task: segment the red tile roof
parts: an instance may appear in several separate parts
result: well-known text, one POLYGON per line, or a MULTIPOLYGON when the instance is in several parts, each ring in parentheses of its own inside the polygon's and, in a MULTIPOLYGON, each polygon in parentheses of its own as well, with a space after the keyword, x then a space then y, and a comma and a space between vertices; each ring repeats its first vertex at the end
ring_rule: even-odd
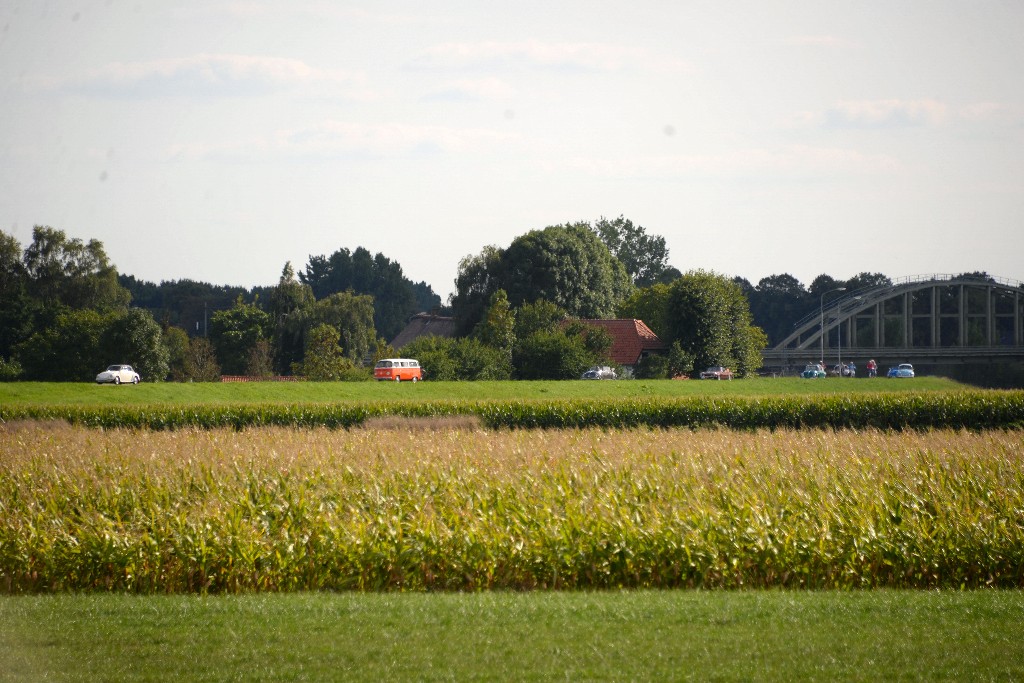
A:
POLYGON ((606 330, 612 337, 612 345, 609 355, 612 362, 625 366, 635 366, 644 352, 664 350, 668 348, 642 320, 632 319, 613 319, 609 320, 589 319, 584 319, 579 322, 595 327, 599 327, 606 330))

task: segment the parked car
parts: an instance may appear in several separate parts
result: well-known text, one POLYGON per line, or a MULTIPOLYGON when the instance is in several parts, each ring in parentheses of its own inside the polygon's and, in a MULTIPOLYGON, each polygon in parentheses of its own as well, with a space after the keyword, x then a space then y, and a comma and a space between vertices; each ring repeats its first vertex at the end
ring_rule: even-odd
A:
POLYGON ((396 382, 407 381, 417 382, 423 379, 423 371, 417 359, 393 358, 391 359, 382 359, 377 362, 374 369, 374 378, 379 381, 391 380, 396 382))
POLYGON ((887 377, 892 378, 915 378, 915 373, 912 364, 904 363, 896 367, 892 367, 888 370, 887 377))
POLYGON ((702 379, 715 379, 720 380, 724 379, 731 380, 733 376, 730 369, 722 366, 712 366, 701 372, 699 377, 702 379))
POLYGON ((122 364, 111 365, 104 371, 97 375, 95 380, 97 384, 110 383, 117 385, 124 383, 138 384, 141 378, 130 365, 122 364))
POLYGON ((614 370, 608 366, 596 366, 592 367, 582 374, 581 379, 590 379, 594 380, 607 379, 617 379, 617 376, 614 370))
POLYGON ((806 379, 825 378, 827 375, 822 365, 818 364, 807 364, 801 374, 801 377, 806 379))

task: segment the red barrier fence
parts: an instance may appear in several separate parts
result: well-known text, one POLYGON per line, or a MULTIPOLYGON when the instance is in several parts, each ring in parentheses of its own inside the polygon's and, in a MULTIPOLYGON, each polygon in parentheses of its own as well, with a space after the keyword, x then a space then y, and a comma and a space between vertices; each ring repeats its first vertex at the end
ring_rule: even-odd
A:
POLYGON ((220 382, 260 382, 267 381, 290 382, 301 381, 303 378, 296 376, 278 376, 262 377, 250 376, 228 375, 221 375, 220 382))

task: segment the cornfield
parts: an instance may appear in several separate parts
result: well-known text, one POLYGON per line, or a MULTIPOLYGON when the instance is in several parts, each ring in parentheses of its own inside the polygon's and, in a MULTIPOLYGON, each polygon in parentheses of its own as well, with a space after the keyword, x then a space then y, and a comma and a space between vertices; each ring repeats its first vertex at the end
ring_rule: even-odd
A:
POLYGON ((152 593, 320 590, 423 590, 802 587, 807 588, 1024 586, 1024 449, 1020 431, 955 431, 650 429, 492 430, 465 416, 447 424, 409 423, 399 418, 348 430, 271 427, 160 430, 94 429, 58 423, 24 422, 0 426, 0 590, 9 593, 78 590, 110 590, 152 593))

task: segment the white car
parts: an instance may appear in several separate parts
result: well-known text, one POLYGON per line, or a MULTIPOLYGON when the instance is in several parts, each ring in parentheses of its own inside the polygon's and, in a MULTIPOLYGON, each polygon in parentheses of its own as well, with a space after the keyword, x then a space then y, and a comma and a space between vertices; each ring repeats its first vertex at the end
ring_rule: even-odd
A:
POLYGON ((130 365, 111 365, 104 371, 97 375, 95 380, 97 384, 108 383, 118 384, 127 383, 138 384, 141 378, 130 365))
POLYGON ((591 379, 595 380, 608 379, 617 379, 617 375, 611 367, 607 366, 594 366, 582 374, 581 379, 591 379))

